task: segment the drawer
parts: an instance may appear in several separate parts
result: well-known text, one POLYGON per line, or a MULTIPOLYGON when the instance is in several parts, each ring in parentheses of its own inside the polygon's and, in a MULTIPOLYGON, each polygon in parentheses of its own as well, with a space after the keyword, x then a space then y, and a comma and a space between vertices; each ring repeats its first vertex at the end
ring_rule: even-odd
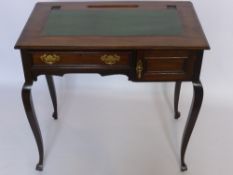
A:
POLYGON ((172 80, 188 80, 192 78, 193 72, 194 63, 196 58, 195 55, 196 52, 179 50, 152 50, 148 51, 145 51, 139 52, 137 62, 137 69, 136 67, 137 78, 143 80, 148 81, 163 80, 167 81, 172 80))
POLYGON ((71 52, 41 52, 43 51, 39 52, 32 53, 33 63, 34 66, 38 65, 39 66, 68 66, 66 65, 73 66, 80 66, 78 65, 87 66, 102 66, 100 67, 107 66, 119 67, 122 66, 128 66, 130 65, 131 57, 131 53, 127 51, 117 52, 112 51, 94 52, 96 51, 91 52, 87 51, 71 52))

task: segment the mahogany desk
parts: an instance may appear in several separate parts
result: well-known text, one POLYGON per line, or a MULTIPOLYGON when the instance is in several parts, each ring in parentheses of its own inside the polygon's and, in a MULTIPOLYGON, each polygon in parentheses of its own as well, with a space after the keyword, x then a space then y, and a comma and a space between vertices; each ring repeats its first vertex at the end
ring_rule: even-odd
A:
POLYGON ((39 162, 35 168, 42 171, 44 154, 42 138, 31 98, 31 90, 33 83, 39 75, 45 75, 47 80, 54 108, 53 118, 57 120, 57 106, 56 95, 52 75, 63 75, 67 73, 98 73, 102 75, 125 74, 131 81, 138 82, 146 82, 171 81, 176 82, 174 103, 175 119, 179 118, 178 105, 181 83, 183 81, 189 81, 193 83, 194 93, 193 100, 181 143, 181 171, 187 170, 184 158, 187 146, 201 106, 203 97, 203 89, 199 79, 204 49, 210 49, 195 12, 193 6, 190 2, 71 2, 67 3, 63 2, 50 2, 48 3, 37 3, 19 39, 16 44, 15 48, 20 49, 25 79, 25 82, 22 89, 22 98, 26 114, 36 140, 39 152, 39 162))

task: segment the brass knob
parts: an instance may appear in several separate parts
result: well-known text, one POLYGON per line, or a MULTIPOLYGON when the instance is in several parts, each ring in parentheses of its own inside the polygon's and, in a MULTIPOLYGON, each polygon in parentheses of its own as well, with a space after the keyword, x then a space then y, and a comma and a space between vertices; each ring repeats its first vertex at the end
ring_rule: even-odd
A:
POLYGON ((140 58, 137 62, 136 68, 137 78, 140 79, 141 79, 143 70, 143 64, 141 59, 140 58))
POLYGON ((116 64, 119 60, 120 62, 120 56, 116 55, 103 55, 103 57, 102 55, 100 59, 106 64, 111 65, 116 64))
POLYGON ((45 54, 40 57, 41 61, 42 61, 47 64, 53 64, 59 61, 60 61, 60 56, 59 56, 55 54, 47 54, 49 55, 45 54))

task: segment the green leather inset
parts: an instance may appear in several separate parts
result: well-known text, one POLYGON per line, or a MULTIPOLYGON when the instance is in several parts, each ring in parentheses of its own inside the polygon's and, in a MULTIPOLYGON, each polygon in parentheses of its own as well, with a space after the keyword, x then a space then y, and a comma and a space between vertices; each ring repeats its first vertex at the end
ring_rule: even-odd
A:
POLYGON ((89 9, 87 10, 68 11, 62 10, 51 10, 47 21, 42 32, 42 35, 51 36, 117 36, 143 36, 164 35, 162 36, 180 35, 182 32, 182 25, 177 12, 176 9, 169 9, 156 11, 154 10, 124 9, 113 10, 107 9, 98 10, 94 9, 89 9))

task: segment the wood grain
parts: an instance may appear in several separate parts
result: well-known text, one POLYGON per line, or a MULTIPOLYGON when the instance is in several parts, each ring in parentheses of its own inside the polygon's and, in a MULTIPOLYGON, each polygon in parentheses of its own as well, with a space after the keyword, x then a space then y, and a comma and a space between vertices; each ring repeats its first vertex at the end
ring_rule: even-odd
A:
POLYGON ((74 3, 66 2, 44 2, 42 3, 37 3, 18 41, 15 46, 15 48, 26 49, 49 49, 66 50, 89 49, 159 49, 197 49, 209 49, 209 46, 195 12, 193 6, 190 2, 72 2, 74 3), (94 7, 97 6, 111 7, 117 9, 122 9, 120 8, 127 9, 126 7, 132 8, 132 6, 137 6, 137 9, 146 9, 159 10, 174 7, 176 8, 180 17, 183 27, 183 33, 179 36, 137 36, 123 37, 109 36, 105 37, 95 36, 47 36, 41 36, 41 32, 46 22, 49 13, 55 8, 57 10, 75 10, 86 9, 90 7, 94 7))

